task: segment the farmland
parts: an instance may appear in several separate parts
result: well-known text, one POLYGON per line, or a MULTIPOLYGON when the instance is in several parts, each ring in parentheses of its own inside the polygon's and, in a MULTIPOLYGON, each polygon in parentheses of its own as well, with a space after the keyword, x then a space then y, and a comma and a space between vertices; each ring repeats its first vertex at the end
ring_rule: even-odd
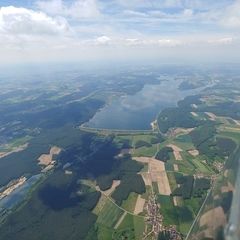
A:
MULTIPOLYGON (((117 87, 110 76, 105 76, 106 83, 98 84, 99 76, 93 76, 80 85, 76 79, 70 89, 67 84, 54 93, 49 90, 49 96, 42 96, 40 90, 31 92, 20 92, 24 102, 19 102, 10 97, 4 101, 10 104, 8 110, 2 103, 0 111, 4 117, 0 122, 2 133, 0 151, 0 182, 2 198, 23 186, 31 176, 42 174, 40 179, 30 190, 19 204, 9 211, 1 211, 0 239, 31 239, 36 240, 47 239, 122 240, 120 239, 151 240, 174 233, 177 240, 192 236, 198 239, 202 236, 215 238, 225 223, 231 207, 238 163, 236 156, 240 145, 239 92, 229 94, 223 88, 232 89, 232 82, 216 81, 217 87, 209 88, 197 95, 185 97, 173 106, 159 110, 149 127, 137 130, 134 125, 141 122, 141 117, 135 122, 131 123, 134 129, 107 129, 94 127, 90 124, 101 122, 106 116, 100 114, 110 107, 122 103, 127 110, 127 101, 144 86, 148 78, 144 74, 140 76, 137 70, 130 79, 127 75, 119 77, 117 87), (216 214, 220 218, 213 224, 208 221, 209 215, 212 219, 216 214), (34 98, 35 94, 40 94, 39 98, 34 98)), ((152 84, 160 84, 157 76, 149 72, 152 84)), ((168 79, 174 87, 178 82, 175 74, 168 79)), ((117 120, 124 124, 128 123, 123 114, 117 120)), ((157 95, 161 93, 156 90, 155 97, 160 101, 157 95)), ((155 88, 147 86, 149 91, 155 88)), ((111 119, 111 110, 107 117, 111 119)), ((144 98, 142 94, 136 98, 144 98)), ((106 125, 112 124, 110 119, 106 125)), ((176 91, 185 91, 183 88, 176 91)))

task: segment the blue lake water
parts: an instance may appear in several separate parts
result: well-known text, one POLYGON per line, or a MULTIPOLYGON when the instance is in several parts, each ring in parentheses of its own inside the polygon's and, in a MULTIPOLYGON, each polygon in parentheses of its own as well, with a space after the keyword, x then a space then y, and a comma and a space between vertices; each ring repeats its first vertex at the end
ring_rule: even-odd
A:
POLYGON ((129 130, 147 130, 151 128, 150 123, 155 119, 159 112, 165 108, 170 107, 176 106, 178 101, 182 99, 187 96, 196 94, 200 92, 203 88, 197 88, 199 89, 180 91, 178 87, 182 80, 169 79, 163 81, 157 85, 145 85, 142 90, 134 95, 129 95, 121 97, 112 101, 99 111, 95 115, 85 126, 95 128, 129 130))

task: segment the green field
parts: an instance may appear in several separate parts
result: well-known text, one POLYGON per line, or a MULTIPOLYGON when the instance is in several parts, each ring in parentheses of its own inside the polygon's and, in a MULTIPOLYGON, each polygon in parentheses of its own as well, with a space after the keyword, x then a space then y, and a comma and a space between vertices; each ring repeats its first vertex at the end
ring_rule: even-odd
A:
POLYGON ((186 135, 180 135, 176 137, 173 141, 173 144, 175 144, 184 150, 194 149, 194 147, 192 143, 191 138, 188 134, 184 134, 186 135))
POLYGON ((156 144, 154 145, 153 145, 150 147, 143 147, 136 149, 131 150, 133 151, 133 154, 132 155, 136 157, 143 156, 149 157, 153 157, 157 151, 157 149, 158 149, 156 144))
MULTIPOLYGON (((187 202, 184 201, 184 205, 180 207, 181 206, 174 206, 173 202, 172 197, 168 196, 158 195, 157 200, 160 204, 160 211, 163 216, 163 222, 165 226, 174 225, 176 225, 181 233, 186 234, 190 227, 192 223, 194 214, 191 206, 193 206, 197 204, 197 202, 192 199, 187 202), (187 205, 189 204, 190 206, 187 205)), ((199 204, 198 207, 200 206, 199 204)))
POLYGON ((13 147, 16 147, 20 145, 24 144, 29 141, 32 137, 27 135, 21 138, 16 139, 9 144, 12 144, 13 147))
POLYGON ((142 194, 142 199, 143 197, 146 201, 147 200, 152 192, 152 190, 151 186, 146 186, 146 192, 142 194))
POLYGON ((167 196, 159 194, 157 195, 157 199, 161 206, 173 205, 172 197, 171 196, 167 196))
POLYGON ((169 162, 168 160, 165 164, 165 167, 166 171, 174 171, 174 165, 173 167, 174 162, 170 160, 169 162))
POLYGON ((117 135, 116 137, 116 141, 118 142, 122 142, 128 141, 130 145, 132 148, 132 155, 135 156, 142 156, 151 157, 155 155, 158 149, 158 144, 151 144, 151 139, 157 136, 157 135, 153 133, 153 134, 135 134, 127 135, 117 135), (149 146, 135 147, 135 146, 138 141, 143 141, 150 145, 149 146))
MULTIPOLYGON (((97 231, 98 240, 112 240, 113 230, 114 229, 110 228, 104 226, 100 224, 97 224, 97 228, 98 232, 97 231)), ((89 240, 91 240, 90 238, 89 240)))
POLYGON ((32 138, 31 136, 26 135, 26 136, 19 138, 17 138, 13 140, 7 144, 4 144, 0 145, 0 151, 5 152, 10 152, 17 148, 18 147, 19 147, 29 142, 32 138))
MULTIPOLYGON (((120 240, 124 239, 128 240, 129 239, 135 239, 134 228, 127 228, 125 229, 124 229, 120 231, 114 231, 112 238, 112 239, 116 240, 120 240)), ((103 240, 105 240, 104 238, 103 240)))
POLYGON ((165 226, 173 225, 177 225, 179 224, 178 219, 178 215, 176 209, 173 204, 172 197, 160 195, 158 195, 157 199, 160 204, 160 211, 163 216, 163 222, 165 226))
POLYGON ((205 164, 202 162, 201 161, 198 157, 198 159, 194 158, 196 159, 192 159, 193 164, 196 166, 197 171, 205 174, 212 174, 213 172, 207 164, 205 164))
POLYGON ((131 146, 132 146, 133 139, 133 135, 117 135, 116 138, 116 142, 120 142, 118 141, 122 142, 123 140, 123 142, 128 141, 131 146))
POLYGON ((142 239, 145 223, 144 224, 144 219, 141 217, 134 216, 129 214, 127 214, 118 228, 116 232, 120 232, 126 230, 133 232, 134 236, 135 237, 131 239, 139 240, 137 239, 142 239))
POLYGON ((145 141, 149 143, 151 143, 151 138, 153 138, 154 134, 144 134, 142 135, 134 135, 133 138, 133 144, 136 144, 137 141, 141 140, 145 141))
POLYGON ((227 137, 232 139, 238 144, 240 144, 240 132, 232 131, 221 131, 219 135, 221 137, 227 137))
POLYGON ((119 209, 116 205, 109 200, 105 202, 105 204, 99 215, 97 219, 97 223, 106 227, 113 228, 123 213, 123 210, 119 209))
POLYGON ((135 208, 136 203, 138 195, 137 193, 131 192, 126 200, 123 200, 121 207, 130 212, 133 212, 135 208))
POLYGON ((144 219, 139 217, 134 217, 134 222, 135 238, 136 240, 138 239, 142 239, 143 234, 144 230, 145 222, 144 224, 144 219))
POLYGON ((176 180, 174 174, 174 172, 167 172, 168 179, 169 181, 170 187, 172 191, 177 188, 177 185, 176 180))
POLYGON ((193 197, 190 199, 186 199, 184 200, 184 204, 190 208, 191 208, 195 215, 197 215, 198 212, 204 200, 206 195, 205 195, 201 198, 193 198, 193 197))
POLYGON ((130 214, 126 214, 126 215, 123 220, 119 226, 117 230, 129 229, 134 228, 134 224, 133 220, 134 216, 130 214))

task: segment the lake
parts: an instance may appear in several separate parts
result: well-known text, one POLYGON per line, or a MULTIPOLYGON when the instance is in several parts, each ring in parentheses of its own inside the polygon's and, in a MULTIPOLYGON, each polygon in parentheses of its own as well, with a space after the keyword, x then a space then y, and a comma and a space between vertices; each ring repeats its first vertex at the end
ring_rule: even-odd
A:
POLYGON ((93 118, 88 122, 83 125, 85 126, 95 128, 111 129, 128 130, 146 130, 151 129, 151 122, 155 120, 160 111, 168 107, 172 107, 176 106, 178 101, 185 98, 187 96, 197 94, 207 86, 196 89, 190 90, 179 90, 178 87, 183 80, 176 80, 173 78, 169 79, 161 81, 159 85, 145 85, 142 90, 135 94, 131 95, 123 96, 119 98, 112 101, 95 114, 93 118))

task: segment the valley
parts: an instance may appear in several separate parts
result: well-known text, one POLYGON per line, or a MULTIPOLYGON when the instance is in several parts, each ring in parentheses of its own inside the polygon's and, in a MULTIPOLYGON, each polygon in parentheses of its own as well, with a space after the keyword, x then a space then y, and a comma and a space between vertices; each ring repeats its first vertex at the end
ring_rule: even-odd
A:
POLYGON ((8 97, 0 109, 4 117, 0 122, 1 136, 0 181, 0 193, 3 197, 0 201, 1 220, 0 239, 11 239, 38 240, 46 236, 50 239, 118 240, 123 239, 169 240, 214 238, 222 236, 230 213, 237 174, 238 156, 240 142, 239 85, 234 74, 223 73, 219 75, 209 73, 208 81, 203 81, 201 77, 193 90, 184 90, 188 85, 179 87, 181 82, 191 79, 191 72, 182 70, 182 78, 176 70, 155 69, 150 68, 141 72, 134 71, 110 76, 104 72, 102 83, 98 83, 99 76, 85 75, 60 84, 61 91, 45 82, 49 89, 54 89, 46 95, 45 90, 33 89, 30 98, 28 89, 20 90, 21 102, 15 103, 8 85, 5 90, 8 97), (20 189, 34 176, 38 176, 19 199, 10 207, 6 207, 6 191, 11 202, 11 194, 20 189), (213 226, 209 220, 218 219, 213 226), (117 88, 115 82, 118 75, 117 88))

